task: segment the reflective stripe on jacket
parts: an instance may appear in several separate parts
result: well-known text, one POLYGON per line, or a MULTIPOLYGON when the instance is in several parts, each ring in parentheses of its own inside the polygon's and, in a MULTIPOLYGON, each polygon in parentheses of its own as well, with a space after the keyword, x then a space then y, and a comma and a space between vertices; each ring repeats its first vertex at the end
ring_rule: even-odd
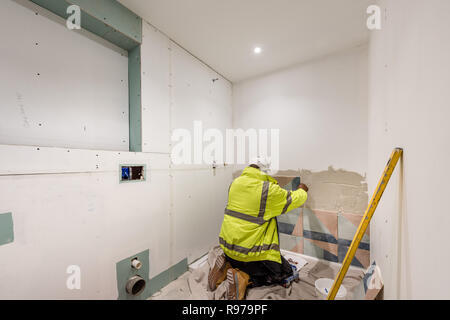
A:
POLYGON ((281 259, 276 217, 303 205, 307 199, 307 194, 304 190, 288 191, 280 187, 275 179, 255 168, 247 167, 240 176, 233 181, 229 189, 228 202, 219 238, 220 246, 229 257, 236 260, 245 262, 269 260, 281 263, 281 259))

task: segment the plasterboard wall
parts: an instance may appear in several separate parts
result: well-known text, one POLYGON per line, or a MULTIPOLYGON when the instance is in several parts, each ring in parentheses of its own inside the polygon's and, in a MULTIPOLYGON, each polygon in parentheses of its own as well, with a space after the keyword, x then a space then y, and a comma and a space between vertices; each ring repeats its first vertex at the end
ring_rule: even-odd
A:
MULTIPOLYGON (((218 243, 218 237, 228 196, 228 187, 232 180, 233 166, 217 163, 217 169, 212 170, 210 165, 173 165, 174 189, 174 221, 175 261, 187 253, 188 261, 193 261, 203 253, 208 251, 209 247, 218 243)), ((172 60, 172 91, 173 95, 172 106, 172 129, 183 128, 193 132, 194 121, 202 121, 203 132, 212 128, 220 130, 224 137, 226 128, 232 128, 231 85, 228 81, 206 66, 175 44, 171 45, 172 60)))
POLYGON ((142 87, 145 88, 142 92, 142 120, 143 124, 142 131, 142 150, 145 152, 151 152, 170 153, 171 149, 171 74, 171 57, 170 50, 171 42, 165 35, 145 22, 143 24, 143 44, 141 48, 142 64, 141 62, 142 76, 142 87))
POLYGON ((117 299, 115 264, 122 259, 148 248, 151 252, 150 263, 154 275, 169 268, 169 223, 168 219, 169 203, 169 159, 167 155, 121 152, 98 151, 67 149, 1 146, 0 201, 0 212, 13 212, 15 242, 0 247, 2 258, 0 262, 1 299, 117 299), (138 163, 147 165, 147 182, 119 184, 119 167, 120 163, 138 163), (68 276, 66 270, 69 265, 78 265, 81 269, 81 290, 67 290, 66 283, 68 276), (48 168, 46 163, 51 163, 52 167, 48 168), (7 173, 3 168, 9 168, 7 173))
POLYGON ((214 171, 209 165, 187 166, 173 166, 170 157, 171 146, 170 137, 171 131, 179 127, 191 129, 193 120, 203 121, 206 127, 231 128, 231 84, 223 78, 213 83, 219 76, 147 23, 144 23, 142 53, 142 95, 143 153, 20 146, 0 145, 0 190, 7 190, 0 195, 0 213, 12 212, 15 235, 14 242, 0 246, 1 259, 0 264, 0 299, 18 298, 33 299, 114 299, 118 298, 115 264, 125 258, 149 248, 150 279, 158 275, 185 258, 190 262, 198 258, 216 243, 227 195, 227 189, 232 177, 232 167, 219 166, 214 171), (144 164, 148 169, 146 182, 119 183, 119 164, 144 164), (67 275, 66 268, 70 265, 80 265, 82 274, 81 290, 67 290, 66 285, 67 275))
POLYGON ((331 165, 337 169, 341 168, 365 175, 367 166, 367 45, 325 57, 294 67, 267 75, 235 84, 233 88, 233 124, 235 128, 280 129, 280 169, 306 169, 316 171, 326 170, 331 165))
POLYGON ((16 1, 9 0, 0 2, 0 30, 2 59, 0 59, 0 95, 2 99, 0 110, 0 143, 14 145, 39 145, 43 146, 128 151, 128 61, 126 52, 118 48, 111 49, 111 45, 107 45, 92 34, 86 37, 87 32, 70 31, 65 24, 65 20, 54 15, 28 1, 16 1))
MULTIPOLYGON (((280 245, 284 249, 335 262, 342 262, 368 202, 367 186, 366 182, 368 121, 367 114, 367 46, 350 49, 297 66, 236 84, 233 91, 233 124, 235 128, 253 129, 280 129, 279 163, 280 171, 276 174, 279 182, 284 187, 291 180, 298 177, 310 187, 307 201, 301 210, 296 210, 278 219, 280 234, 280 245)), ((369 234, 367 233, 353 263, 362 267, 369 267, 369 234)))
POLYGON ((450 82, 450 45, 447 39, 450 28, 450 2, 445 0, 413 1, 406 0, 377 2, 383 12, 381 29, 371 33, 369 60, 370 89, 369 112, 369 166, 368 175, 369 189, 373 190, 394 147, 402 147, 404 151, 403 161, 398 166, 385 191, 372 221, 371 230, 371 254, 381 268, 385 285, 385 299, 449 299, 450 274, 447 269, 450 262, 450 251, 446 248, 450 218, 446 200, 448 196, 450 174, 447 169, 450 158, 449 148, 450 130, 448 125, 450 97, 448 86, 450 82))
MULTIPOLYGON (((193 135, 194 121, 201 121, 204 129, 215 128, 225 133, 225 129, 232 127, 231 105, 232 91, 231 83, 212 70, 169 39, 158 30, 144 21, 143 30, 142 61, 143 83, 142 101, 143 133, 143 150, 149 152, 168 153, 172 148, 171 135, 175 129, 186 129, 193 135)), ((201 164, 191 165, 171 165, 171 209, 169 214, 171 221, 171 258, 174 263, 186 257, 191 262, 206 252, 212 245, 216 244, 227 199, 227 190, 232 178, 233 167, 219 163, 214 171, 210 165, 201 164)))

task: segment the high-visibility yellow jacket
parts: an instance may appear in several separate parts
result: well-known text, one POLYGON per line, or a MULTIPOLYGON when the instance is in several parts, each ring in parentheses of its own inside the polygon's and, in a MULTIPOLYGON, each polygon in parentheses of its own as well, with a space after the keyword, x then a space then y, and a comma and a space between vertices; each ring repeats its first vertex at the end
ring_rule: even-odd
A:
POLYGON ((303 205, 307 199, 307 194, 304 190, 288 191, 280 187, 275 179, 256 168, 247 167, 240 176, 233 181, 229 189, 228 201, 219 237, 219 242, 226 255, 235 260, 246 262, 268 260, 281 263, 281 258, 276 217, 303 205))

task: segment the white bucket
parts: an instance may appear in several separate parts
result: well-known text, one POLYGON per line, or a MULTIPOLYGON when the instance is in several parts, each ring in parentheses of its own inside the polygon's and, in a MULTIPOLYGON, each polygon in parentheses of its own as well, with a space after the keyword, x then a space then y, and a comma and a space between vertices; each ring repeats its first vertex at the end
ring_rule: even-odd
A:
MULTIPOLYGON (((326 300, 334 281, 333 279, 323 278, 321 278, 315 281, 315 290, 318 297, 318 298, 322 300, 326 300)), ((345 300, 347 295, 347 291, 345 287, 341 285, 336 296, 335 300, 345 300)))

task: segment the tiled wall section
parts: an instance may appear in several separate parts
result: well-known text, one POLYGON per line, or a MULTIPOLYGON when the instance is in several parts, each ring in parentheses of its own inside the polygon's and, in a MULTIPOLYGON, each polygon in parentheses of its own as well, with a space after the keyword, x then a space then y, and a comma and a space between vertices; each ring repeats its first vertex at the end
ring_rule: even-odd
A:
MULTIPOLYGON (((358 227, 363 214, 358 214, 334 211, 327 211, 309 208, 306 204, 304 207, 293 210, 277 218, 280 237, 281 248, 326 260, 336 262, 343 262, 345 256, 358 227)), ((369 231, 366 232, 351 265, 367 268, 370 264, 370 244, 369 231)), ((281 186, 288 190, 296 190, 300 182, 300 178, 275 177, 281 186)))

